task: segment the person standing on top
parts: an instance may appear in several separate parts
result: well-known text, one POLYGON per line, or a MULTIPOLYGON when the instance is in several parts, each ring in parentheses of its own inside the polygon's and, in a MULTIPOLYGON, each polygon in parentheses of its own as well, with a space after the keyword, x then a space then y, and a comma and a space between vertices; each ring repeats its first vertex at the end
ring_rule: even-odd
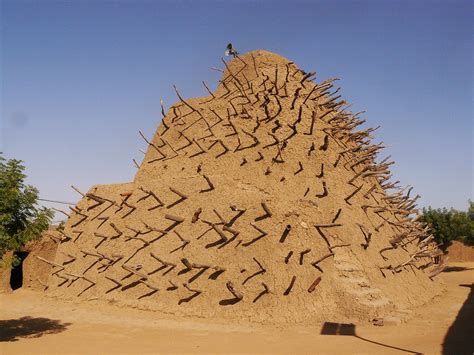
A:
POLYGON ((227 46, 225 53, 226 57, 227 56, 233 55, 234 59, 238 54, 238 53, 233 47, 231 43, 230 42, 227 46))

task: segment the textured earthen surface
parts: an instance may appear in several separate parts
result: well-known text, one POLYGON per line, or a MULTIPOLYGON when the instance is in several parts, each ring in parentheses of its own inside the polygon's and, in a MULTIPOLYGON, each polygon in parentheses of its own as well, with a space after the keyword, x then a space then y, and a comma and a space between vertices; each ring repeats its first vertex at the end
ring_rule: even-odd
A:
POLYGON ((0 293, 8 293, 12 292, 11 285, 10 287, 11 266, 11 262, 13 255, 13 254, 10 250, 3 255, 2 259, 0 259, 0 293))
POLYGON ((446 253, 449 258, 449 261, 456 262, 474 262, 474 246, 466 245, 458 241, 453 241, 451 245, 447 248, 446 253))
MULTIPOLYGON (((61 234, 53 230, 48 230, 42 233, 41 237, 37 240, 30 242, 20 250, 29 253, 22 263, 22 288, 38 291, 44 291, 47 287, 49 278, 52 271, 52 266, 37 258, 38 256, 50 261, 56 257, 56 253, 61 234)), ((11 264, 14 253, 10 251, 5 254, 0 262, 0 292, 8 293, 12 291, 10 284, 11 272, 11 264)))
POLYGON ((342 321, 368 320, 424 303, 440 292, 442 287, 431 279, 440 269, 432 260, 439 253, 423 226, 414 219, 416 198, 410 196, 411 189, 403 191, 389 181, 389 161, 375 159, 382 146, 370 142, 372 130, 358 127, 364 122, 348 110, 329 80, 316 84, 311 76, 283 57, 264 51, 254 51, 228 62, 219 85, 207 98, 182 99, 170 108, 152 139, 147 140, 148 150, 132 183, 94 186, 76 206, 67 223, 58 251, 50 278, 50 292, 58 297, 106 300, 118 304, 156 310, 177 315, 271 323, 312 323, 325 320, 342 321))
POLYGON ((47 260, 54 260, 58 245, 58 241, 61 236, 59 232, 51 230, 43 232, 41 239, 31 242, 24 247, 23 250, 29 253, 23 262, 23 283, 22 287, 27 289, 39 291, 45 290, 47 287, 49 277, 52 271, 52 266, 38 259, 37 256, 41 257, 47 260))

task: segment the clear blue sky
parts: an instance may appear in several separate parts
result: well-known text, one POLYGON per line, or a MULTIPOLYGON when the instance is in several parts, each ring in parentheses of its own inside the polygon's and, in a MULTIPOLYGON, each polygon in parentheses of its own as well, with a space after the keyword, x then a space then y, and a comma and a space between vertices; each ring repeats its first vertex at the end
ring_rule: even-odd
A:
POLYGON ((1 5, 1 106, 0 149, 7 157, 25 160, 29 183, 38 187, 43 198, 76 201, 79 196, 68 187, 73 184, 84 190, 97 183, 130 182, 135 172, 131 158, 142 159, 138 149, 147 147, 137 134, 139 129, 151 137, 160 120, 159 100, 162 96, 167 107, 176 100, 172 87, 175 83, 186 98, 205 94, 201 79, 214 88, 220 75, 209 67, 219 66, 226 44, 231 41, 241 53, 259 48, 274 51, 294 61, 305 70, 317 71, 319 80, 337 76, 344 96, 352 103, 355 111, 366 110, 365 117, 371 126, 383 125, 376 137, 390 146, 385 154, 391 154, 397 163, 393 169, 396 179, 414 186, 423 206, 466 208, 468 199, 473 197, 473 5, 470 1, 133 1, 46 1, 2 0, 1 5))

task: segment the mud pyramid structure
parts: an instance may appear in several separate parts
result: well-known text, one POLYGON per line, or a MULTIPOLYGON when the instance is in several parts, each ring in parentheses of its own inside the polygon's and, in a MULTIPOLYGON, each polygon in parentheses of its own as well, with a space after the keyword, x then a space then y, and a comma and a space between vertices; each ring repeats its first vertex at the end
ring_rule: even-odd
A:
POLYGON ((383 145, 371 143, 373 129, 358 128, 365 121, 350 112, 330 79, 317 84, 312 79, 315 73, 306 73, 285 58, 266 51, 253 51, 226 63, 218 88, 206 97, 185 100, 176 89, 179 100, 166 114, 152 139, 142 136, 149 147, 132 183, 94 186, 73 209, 62 235, 56 260, 43 260, 54 266, 49 281, 49 292, 61 297, 88 299, 92 298, 179 315, 279 323, 311 323, 321 321, 367 320, 425 303, 441 290, 432 278, 441 268, 433 262, 439 253, 426 228, 416 218, 415 198, 390 180, 390 160, 375 160, 383 145))

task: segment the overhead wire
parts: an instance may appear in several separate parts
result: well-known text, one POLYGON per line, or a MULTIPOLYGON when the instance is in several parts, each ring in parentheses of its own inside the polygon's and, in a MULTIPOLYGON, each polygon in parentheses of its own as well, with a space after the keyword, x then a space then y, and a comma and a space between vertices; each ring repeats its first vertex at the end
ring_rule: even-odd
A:
POLYGON ((42 201, 56 203, 61 204, 72 205, 76 205, 76 203, 61 201, 46 199, 44 199, 38 198, 38 201, 42 201))

